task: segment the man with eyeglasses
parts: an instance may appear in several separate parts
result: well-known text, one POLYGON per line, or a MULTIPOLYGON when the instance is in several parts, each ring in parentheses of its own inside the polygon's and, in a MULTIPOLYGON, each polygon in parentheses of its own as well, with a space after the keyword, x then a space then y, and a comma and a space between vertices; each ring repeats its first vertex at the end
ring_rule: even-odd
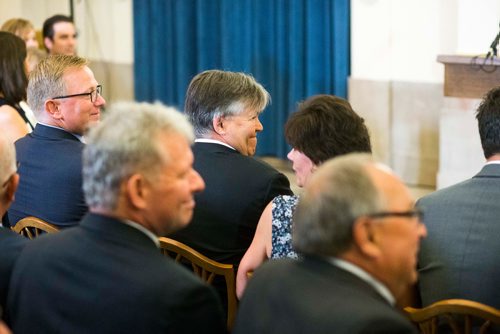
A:
POLYGON ((486 162, 482 169, 472 178, 425 196, 416 203, 426 212, 426 225, 429 231, 429 237, 423 242, 419 258, 419 290, 423 307, 443 299, 457 298, 473 300, 500 309, 500 85, 490 90, 484 97, 477 109, 476 117, 478 124, 478 130, 486 162))
POLYGON ((88 128, 99 121, 101 109, 106 102, 101 95, 102 90, 89 67, 87 60, 77 56, 58 55, 43 59, 30 76, 28 87, 28 102, 37 117, 38 123, 33 132, 15 143, 20 165, 19 172, 21 179, 15 201, 7 213, 11 226, 26 216, 36 216, 60 228, 64 228, 76 225, 88 209, 84 199, 82 188, 82 161, 81 154, 85 144, 84 136, 88 128))
POLYGON ((420 220, 420 213, 414 209, 414 202, 407 188, 388 168, 372 161, 370 155, 355 153, 332 159, 319 167, 306 186, 294 215, 293 246, 305 256, 301 260, 281 259, 267 262, 253 274, 239 308, 239 313, 233 333, 378 333, 417 333, 412 324, 394 308, 395 302, 404 295, 409 284, 413 284, 417 281, 416 261, 420 240, 426 236, 426 229, 420 220))
MULTIPOLYGON (((10 278, 14 263, 27 241, 28 240, 13 232, 9 229, 0 227, 0 319, 2 319, 9 283, 10 278)), ((13 200, 14 196, 19 180, 19 176, 16 172, 16 161, 14 145, 0 133, 0 216, 4 215, 13 200)))

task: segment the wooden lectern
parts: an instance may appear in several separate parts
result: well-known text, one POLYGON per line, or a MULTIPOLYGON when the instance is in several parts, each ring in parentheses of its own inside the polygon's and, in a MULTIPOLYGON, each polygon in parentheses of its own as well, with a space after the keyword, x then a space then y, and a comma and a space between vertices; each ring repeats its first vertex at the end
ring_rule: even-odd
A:
POLYGON ((467 98, 473 98, 480 99, 492 88, 496 86, 500 86, 500 58, 496 57, 493 59, 490 58, 486 60, 483 56, 474 57, 470 56, 446 55, 441 55, 437 57, 437 61, 445 65, 444 96, 467 98))

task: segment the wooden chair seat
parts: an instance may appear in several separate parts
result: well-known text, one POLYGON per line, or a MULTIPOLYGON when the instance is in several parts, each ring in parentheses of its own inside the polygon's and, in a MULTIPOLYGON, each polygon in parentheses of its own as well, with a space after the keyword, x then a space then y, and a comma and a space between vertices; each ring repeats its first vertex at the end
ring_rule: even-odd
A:
POLYGON ((237 308, 237 302, 235 290, 235 281, 234 268, 232 264, 222 264, 207 257, 186 245, 170 238, 160 237, 160 246, 163 254, 172 258, 179 263, 184 260, 187 260, 191 265, 193 272, 204 281, 211 285, 216 275, 220 275, 224 277, 226 282, 228 306, 227 323, 228 329, 231 329, 235 319, 237 308))
POLYGON ((41 219, 31 216, 22 219, 17 222, 11 229, 17 233, 21 235, 30 239, 33 239, 44 233, 55 233, 59 231, 57 227, 49 223, 48 223, 41 219))
MULTIPOLYGON (((479 333, 487 333, 496 325, 500 325, 500 310, 474 301, 459 299, 450 299, 441 301, 421 309, 409 307, 403 308, 410 320, 418 325, 422 333, 427 334, 435 334, 439 333, 439 328, 446 327, 447 332, 451 329, 453 334, 467 334, 472 333, 472 327, 479 328, 479 333)), ((496 332, 499 327, 495 327, 496 332)))

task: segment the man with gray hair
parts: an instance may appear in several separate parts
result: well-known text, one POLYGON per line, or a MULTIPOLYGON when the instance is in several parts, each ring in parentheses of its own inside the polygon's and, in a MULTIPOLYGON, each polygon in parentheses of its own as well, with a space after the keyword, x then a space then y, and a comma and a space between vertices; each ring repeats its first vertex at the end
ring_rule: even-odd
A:
POLYGON ((21 219, 27 216, 36 216, 60 228, 75 226, 88 209, 84 200, 82 188, 82 170, 81 154, 84 147, 84 135, 88 128, 99 121, 101 107, 106 103, 101 94, 101 87, 96 80, 85 59, 75 56, 51 56, 41 61, 35 70, 31 72, 28 87, 28 102, 37 117, 38 123, 33 132, 15 142, 20 165, 19 172, 21 179, 15 200, 8 213, 10 224, 14 225, 21 219))
POLYGON ((426 236, 425 226, 421 222, 419 212, 414 210, 414 202, 404 184, 384 166, 374 163, 367 154, 350 154, 329 161, 320 167, 312 177, 299 201, 294 217, 293 243, 296 250, 305 255, 301 260, 280 260, 270 261, 254 273, 241 303, 234 333, 416 333, 416 329, 394 307, 395 301, 405 293, 409 284, 415 283, 417 278, 416 260, 420 239, 426 236))
POLYGON ((112 107, 106 118, 88 133, 88 144, 83 153, 83 186, 90 213, 85 216, 80 225, 55 234, 38 238, 28 245, 18 261, 12 277, 12 286, 8 302, 8 316, 14 332, 87 333, 221 333, 225 330, 223 311, 215 292, 191 273, 160 253, 158 236, 164 236, 184 227, 190 222, 195 204, 193 194, 204 189, 204 182, 192 166, 193 156, 190 146, 193 138, 192 128, 183 115, 171 108, 143 103, 126 103, 112 107))
MULTIPOLYGON (((16 159, 14 145, 4 136, 0 133, 0 216, 4 215, 14 198, 14 194, 16 190, 19 180, 19 176, 16 171, 16 159)), ((27 241, 28 240, 6 228, 0 227, 0 320, 2 317, 2 310, 5 305, 6 297, 8 290, 10 276, 16 259, 27 241)))
POLYGON ((268 92, 251 76, 243 73, 215 70, 208 70, 197 75, 193 78, 187 90, 185 102, 185 112, 194 126, 197 139, 193 148, 195 159, 195 169, 201 174, 207 185, 206 190, 196 196, 197 205, 191 225, 172 237, 184 243, 212 259, 237 266, 252 241, 260 215, 267 204, 278 195, 292 195, 288 179, 269 165, 252 157, 256 152, 257 133, 264 129, 258 118, 270 100, 268 92))

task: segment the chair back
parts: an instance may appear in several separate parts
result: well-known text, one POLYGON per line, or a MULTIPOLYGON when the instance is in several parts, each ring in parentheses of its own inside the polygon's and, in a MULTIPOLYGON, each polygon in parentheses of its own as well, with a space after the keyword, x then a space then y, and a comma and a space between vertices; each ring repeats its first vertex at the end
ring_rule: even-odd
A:
MULTIPOLYGON (((479 328, 479 333, 488 333, 494 326, 500 324, 500 310, 477 302, 461 299, 450 299, 440 301, 421 309, 409 307, 404 308, 404 311, 411 321, 418 325, 422 333, 427 334, 435 334, 439 333, 439 328, 446 327, 447 333, 451 329, 452 333, 457 334, 468 334, 472 333, 472 328, 479 328)), ((495 327, 495 333, 499 328, 495 327)))
POLYGON ((193 272, 204 281, 211 285, 216 275, 224 276, 227 289, 228 310, 227 319, 227 325, 229 330, 231 329, 235 319, 237 308, 237 302, 235 290, 235 281, 234 268, 232 264, 222 264, 207 257, 186 245, 171 238, 159 237, 160 247, 163 254, 172 258, 180 264, 183 259, 188 261, 191 265, 193 272))
POLYGON ((22 219, 17 222, 11 229, 17 233, 21 235, 30 239, 33 239, 44 233, 54 233, 60 231, 57 227, 49 223, 48 223, 41 219, 31 216, 22 219))

